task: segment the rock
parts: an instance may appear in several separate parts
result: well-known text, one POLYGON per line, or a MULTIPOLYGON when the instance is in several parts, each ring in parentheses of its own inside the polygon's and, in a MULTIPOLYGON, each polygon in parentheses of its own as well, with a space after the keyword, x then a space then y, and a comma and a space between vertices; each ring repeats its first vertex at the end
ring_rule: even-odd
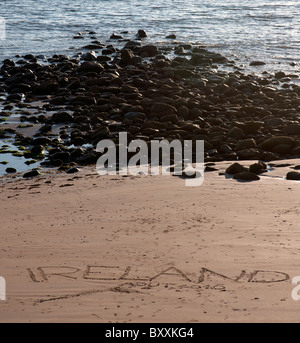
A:
POLYGON ((185 55, 186 53, 186 52, 182 46, 178 46, 180 47, 176 47, 174 51, 175 54, 178 55, 185 55))
POLYGON ((81 59, 85 61, 96 61, 97 59, 97 57, 94 51, 86 53, 81 56, 81 59))
POLYGON ((275 154, 271 152, 263 152, 260 158, 262 161, 266 161, 267 162, 277 160, 279 159, 278 155, 275 154))
POLYGON ((74 144, 76 146, 82 146, 84 143, 84 139, 82 137, 78 136, 71 139, 72 144, 74 144))
POLYGON ((146 114, 141 112, 127 112, 124 116, 124 118, 131 119, 135 119, 139 118, 140 119, 144 119, 146 116, 146 114))
POLYGON ((276 80, 277 79, 281 79, 285 77, 286 75, 284 72, 280 71, 281 72, 276 72, 275 75, 276 80))
POLYGON ((261 66, 267 64, 265 62, 259 61, 252 61, 252 63, 251 61, 249 65, 252 66, 261 66))
POLYGON ((288 135, 296 135, 300 136, 300 124, 291 124, 287 125, 284 129, 285 133, 288 135))
POLYGON ((72 105, 73 104, 88 105, 95 105, 97 102, 95 97, 93 96, 77 96, 71 100, 72 105))
POLYGON ((290 145, 286 144, 279 144, 277 145, 272 148, 272 152, 277 153, 280 155, 283 155, 290 154, 291 150, 291 149, 290 145))
POLYGON ((211 172, 219 170, 218 169, 214 167, 210 166, 206 165, 208 166, 205 166, 205 170, 203 171, 207 172, 211 172))
POLYGON ((146 38, 147 36, 146 32, 143 30, 138 30, 138 32, 136 36, 137 36, 137 38, 141 39, 142 38, 146 38))
POLYGON ((259 159, 261 154, 259 150, 258 149, 250 148, 251 149, 246 149, 238 151, 237 154, 238 157, 243 160, 252 160, 259 159))
POLYGON ((292 172, 288 172, 286 176, 286 179, 289 180, 295 180, 300 181, 300 174, 299 172, 295 172, 291 171, 292 172))
POLYGON ((233 87, 229 87, 224 93, 225 96, 228 97, 232 97, 237 95, 238 93, 237 89, 233 87))
POLYGON ((254 139, 252 138, 248 138, 250 139, 246 139, 238 141, 237 146, 237 151, 243 150, 245 149, 256 148, 256 143, 254 139))
POLYGON ((74 36, 73 35, 73 39, 82 39, 85 37, 80 33, 74 36))
POLYGON ((249 121, 244 124, 243 129, 246 134, 257 133, 258 130, 262 128, 265 124, 264 122, 260 121, 249 121))
POLYGON ((95 141, 97 142, 103 139, 108 138, 109 133, 110 135, 110 129, 109 131, 108 127, 100 127, 92 132, 91 137, 91 141, 95 141))
POLYGON ((294 146, 290 152, 291 154, 295 155, 300 156, 300 146, 296 146, 295 148, 294 146))
POLYGON ((60 160, 64 162, 68 161, 70 157, 70 153, 68 152, 58 152, 52 155, 51 156, 51 160, 60 160))
POLYGON ((75 96, 71 101, 72 104, 89 105, 95 105, 97 102, 95 97, 93 96, 75 96))
POLYGON ((7 101, 13 102, 17 102, 21 100, 23 96, 23 94, 17 93, 13 94, 11 94, 7 96, 7 101))
POLYGON ((46 124, 42 126, 39 130, 39 131, 44 133, 49 132, 52 130, 52 125, 48 124, 46 124))
POLYGON ((232 152, 232 151, 231 147, 227 144, 222 144, 218 149, 218 151, 222 154, 228 154, 232 152))
POLYGON ((74 118, 73 117, 70 113, 66 112, 56 112, 58 113, 54 113, 51 118, 52 122, 57 124, 58 123, 68 123, 73 122, 74 118))
POLYGON ((283 144, 285 145, 292 146, 294 143, 295 142, 293 138, 285 136, 274 136, 271 138, 267 139, 261 143, 259 145, 260 148, 267 151, 272 151, 272 148, 273 150, 275 146, 283 144))
POLYGON ((235 127, 233 127, 233 128, 229 130, 227 134, 229 135, 227 136, 237 139, 241 139, 245 137, 245 133, 244 132, 241 128, 235 127))
POLYGON ((7 90, 10 93, 19 94, 19 96, 23 93, 27 93, 31 91, 31 86, 27 84, 21 83, 17 83, 19 84, 14 84, 8 87, 7 90))
POLYGON ((56 159, 51 161, 51 165, 54 167, 59 167, 63 165, 64 163, 63 161, 59 159, 56 159))
MULTIPOLYGON (((40 137, 35 139, 34 139, 31 144, 35 146, 39 146, 48 145, 52 143, 51 139, 47 137, 40 137)), ((41 148, 38 148, 38 153, 42 152, 41 151, 41 148)))
POLYGON ((249 170, 251 173, 259 174, 267 171, 267 167, 265 163, 261 162, 260 162, 250 165, 249 170))
POLYGON ((175 107, 171 105, 163 103, 156 103, 152 105, 151 109, 151 113, 160 113, 164 115, 172 114, 177 112, 175 107))
POLYGON ((232 175, 247 171, 247 168, 246 168, 240 164, 236 162, 236 163, 233 164, 227 168, 225 172, 228 174, 234 174, 232 175))
MULTIPOLYGON (((43 149, 44 149, 42 145, 38 144, 38 143, 42 142, 47 145, 52 143, 50 139, 45 137, 44 139, 43 137, 43 141, 42 141, 38 139, 37 141, 35 140, 31 143, 34 145, 31 150, 29 154, 29 157, 38 155, 42 153, 43 149), (36 144, 33 144, 34 143, 36 144)), ((24 152, 24 157, 26 157, 25 154, 24 152)))
POLYGON ((237 180, 248 181, 253 181, 260 180, 260 177, 255 174, 256 173, 249 172, 245 171, 247 172, 241 172, 234 175, 233 178, 237 180))
POLYGON ((193 53, 193 54, 190 60, 190 64, 191 64, 195 66, 205 63, 207 63, 211 64, 214 62, 206 56, 202 54, 197 53, 193 53))
POLYGON ((148 136, 150 136, 148 137, 153 136, 159 133, 159 130, 157 129, 150 128, 146 128, 142 130, 142 135, 148 136))
POLYGON ((132 52, 131 50, 127 49, 123 49, 121 52, 121 61, 126 65, 130 65, 132 61, 135 56, 132 52))
POLYGON ((161 122, 170 122, 174 124, 176 124, 178 121, 178 116, 175 114, 171 114, 163 116, 160 118, 161 122))
POLYGON ((5 169, 6 173, 12 174, 10 173, 16 173, 17 171, 15 168, 9 167, 7 169, 6 167, 6 171, 5 169))
POLYGON ((34 170, 27 172, 23 174, 23 178, 29 178, 41 175, 41 173, 37 170, 34 170))
POLYGON ((48 80, 50 81, 43 82, 35 87, 33 90, 33 93, 39 95, 45 95, 52 94, 56 91, 58 87, 58 83, 54 81, 48 80))
POLYGON ((79 66, 78 71, 81 72, 90 72, 101 73, 104 69, 104 68, 100 63, 93 61, 85 61, 79 66))
POLYGON ((74 161, 80 157, 84 154, 84 150, 81 148, 77 148, 73 150, 70 155, 70 160, 73 161, 74 161))
POLYGON ((95 164, 97 162, 98 158, 95 152, 91 151, 92 152, 87 152, 76 160, 77 163, 81 165, 88 165, 95 164))
POLYGON ((167 36, 166 35, 166 39, 176 39, 176 35, 175 34, 171 34, 167 36))
POLYGON ((153 57, 159 54, 157 47, 153 45, 146 45, 141 48, 138 53, 141 57, 153 57))
POLYGON ((114 33, 110 36, 110 39, 116 40, 123 39, 123 37, 114 33))
POLYGON ((107 62, 111 60, 111 57, 107 56, 100 55, 102 56, 97 56, 97 61, 100 62, 107 62))
POLYGON ((189 110, 186 106, 182 105, 177 109, 178 115, 179 116, 180 116, 184 118, 186 120, 190 119, 189 118, 189 114, 190 114, 189 110))
POLYGON ((67 98, 64 96, 55 96, 50 100, 50 104, 55 105, 62 105, 66 103, 67 102, 67 98))
POLYGON ((98 50, 103 49, 103 45, 99 44, 90 44, 83 46, 82 49, 91 50, 98 50))
POLYGON ((112 48, 107 48, 102 50, 102 55, 110 55, 114 53, 116 51, 115 48, 110 47, 112 48))
POLYGON ((284 124, 284 120, 281 118, 270 118, 272 119, 268 119, 266 122, 267 125, 270 126, 275 127, 280 126, 284 124))
POLYGON ((80 171, 78 168, 74 167, 71 168, 67 170, 67 174, 71 174, 76 173, 80 171))
POLYGON ((127 49, 133 50, 139 47, 141 47, 141 43, 134 41, 129 41, 125 44, 124 48, 127 49))
MULTIPOLYGON (((193 75, 192 71, 189 70, 185 68, 180 68, 182 69, 174 69, 174 74, 179 77, 182 78, 189 78, 193 76, 193 75)), ((199 81, 201 81, 200 79, 199 81)))

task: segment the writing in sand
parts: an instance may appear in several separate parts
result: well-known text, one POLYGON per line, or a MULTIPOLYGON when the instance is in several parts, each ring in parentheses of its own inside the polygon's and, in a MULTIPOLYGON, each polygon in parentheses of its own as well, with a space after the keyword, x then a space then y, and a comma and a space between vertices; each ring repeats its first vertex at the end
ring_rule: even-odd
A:
POLYGON ((123 280, 145 282, 158 281, 162 283, 169 282, 172 277, 172 282, 199 283, 204 281, 208 281, 212 278, 218 279, 229 280, 235 282, 243 282, 268 283, 283 282, 289 280, 290 276, 286 273, 278 271, 259 270, 259 269, 251 271, 241 270, 233 276, 226 275, 203 267, 199 269, 199 273, 193 274, 197 276, 192 278, 191 274, 183 271, 173 266, 163 269, 159 272, 153 273, 153 276, 146 276, 136 275, 136 271, 132 273, 132 267, 128 266, 123 268, 119 266, 91 265, 87 265, 84 269, 68 266, 46 266, 34 268, 27 268, 28 275, 33 282, 46 282, 54 278, 66 278, 70 280, 77 280, 79 279, 101 281, 125 281, 123 280))

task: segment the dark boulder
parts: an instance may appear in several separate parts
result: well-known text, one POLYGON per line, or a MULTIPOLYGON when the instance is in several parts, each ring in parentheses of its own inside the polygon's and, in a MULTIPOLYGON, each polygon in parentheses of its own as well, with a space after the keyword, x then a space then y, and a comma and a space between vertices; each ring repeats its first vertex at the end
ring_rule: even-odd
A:
POLYGON ((289 180, 293 180, 300 181, 300 173, 298 172, 290 171, 292 172, 288 172, 286 176, 286 179, 289 180))
POLYGON ((260 151, 259 150, 254 148, 249 148, 251 149, 246 149, 238 151, 237 154, 238 157, 243 160, 252 160, 259 159, 261 155, 260 151))
POLYGON ((138 30, 138 32, 136 36, 138 37, 136 38, 143 39, 141 38, 146 38, 147 36, 146 32, 143 30, 138 30))
POLYGON ((104 67, 100 63, 93 61, 85 61, 78 67, 78 71, 80 72, 84 72, 85 73, 90 72, 101 73, 104 69, 104 67))
POLYGON ((250 165, 249 170, 251 173, 260 174, 267 171, 267 167, 265 163, 261 162, 260 162, 250 165))
POLYGON ((54 113, 51 118, 52 122, 57 124, 58 123, 68 123, 73 122, 73 117, 70 113, 66 112, 56 112, 58 113, 54 113))
POLYGON ((229 174, 234 174, 232 175, 247 171, 247 168, 246 168, 240 164, 236 162, 236 163, 233 164, 226 169, 226 173, 229 174))
POLYGON ((294 143, 295 142, 293 138, 285 136, 275 136, 265 140, 261 143, 259 145, 260 148, 267 151, 273 151, 274 147, 275 147, 282 144, 287 145, 291 147, 294 143))
POLYGON ((6 171, 5 169, 6 173, 10 174, 18 172, 17 171, 15 168, 9 167, 7 169, 6 167, 6 171))
POLYGON ((35 177, 41 175, 41 173, 37 170, 33 170, 28 172, 27 172, 23 174, 23 178, 28 178, 35 177))
POLYGON ((141 48, 138 53, 141 57, 153 57, 159 54, 157 47, 153 45, 146 45, 141 48))

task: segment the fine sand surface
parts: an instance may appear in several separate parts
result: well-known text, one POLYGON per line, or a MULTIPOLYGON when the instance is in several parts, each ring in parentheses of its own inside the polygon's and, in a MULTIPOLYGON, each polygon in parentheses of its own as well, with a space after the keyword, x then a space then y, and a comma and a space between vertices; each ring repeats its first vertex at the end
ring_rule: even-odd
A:
MULTIPOLYGON (((188 323, 201 322, 299 322, 300 301, 292 300, 291 293, 294 287, 291 280, 300 273, 300 233, 299 218, 300 182, 283 180, 289 167, 278 168, 262 177, 260 181, 244 183, 219 175, 231 162, 217 164, 219 171, 205 173, 205 181, 201 187, 186 187, 183 179, 172 176, 99 176, 93 168, 87 168, 76 174, 50 173, 29 180, 19 179, 1 179, 0 184, 1 195, 0 204, 1 218, 0 275, 6 278, 7 301, 0 301, 0 322, 123 322, 130 323, 147 322, 151 323, 168 322, 188 323)), ((299 160, 287 161, 299 165, 299 160)))

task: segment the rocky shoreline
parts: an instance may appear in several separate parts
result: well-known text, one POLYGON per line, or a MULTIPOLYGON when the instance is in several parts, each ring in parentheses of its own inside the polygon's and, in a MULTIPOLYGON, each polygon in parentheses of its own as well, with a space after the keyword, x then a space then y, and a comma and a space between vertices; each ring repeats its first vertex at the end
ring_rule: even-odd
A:
MULTIPOLYGON (((58 168, 69 173, 78 172, 78 166, 95 164, 99 156, 95 149, 98 142, 103 139, 110 139, 117 142, 119 132, 127 131, 129 140, 142 139, 147 142, 154 139, 205 140, 205 162, 248 160, 266 162, 300 158, 300 86, 292 82, 300 76, 281 72, 272 75, 266 72, 261 76, 244 74, 234 63, 218 53, 213 53, 200 46, 172 42, 162 46, 142 44, 146 33, 140 29, 136 40, 124 41, 120 35, 113 34, 110 41, 118 44, 104 44, 95 40, 85 46, 76 58, 63 55, 55 55, 50 58, 30 55, 23 56, 17 61, 6 59, 0 69, 0 92, 2 96, 0 117, 5 124, 0 125, 0 139, 12 139, 18 150, 13 152, 16 156, 22 156, 32 162, 41 161, 41 166, 58 168), (18 111, 18 125, 11 125, 9 119, 18 111), (24 132, 24 128, 30 128, 30 134, 24 132)), ((35 168, 24 177, 39 175, 39 171, 35 168)), ((251 65, 256 68, 264 63, 252 60, 251 65)), ((0 150, 1 155, 10 151, 5 145, 0 150)), ((254 175, 266 169, 263 162, 254 175)), ((300 174, 295 171, 292 179, 300 179, 300 174)), ((16 172, 11 167, 6 173, 16 172)), ((169 35, 168 40, 177 38, 169 35)))

